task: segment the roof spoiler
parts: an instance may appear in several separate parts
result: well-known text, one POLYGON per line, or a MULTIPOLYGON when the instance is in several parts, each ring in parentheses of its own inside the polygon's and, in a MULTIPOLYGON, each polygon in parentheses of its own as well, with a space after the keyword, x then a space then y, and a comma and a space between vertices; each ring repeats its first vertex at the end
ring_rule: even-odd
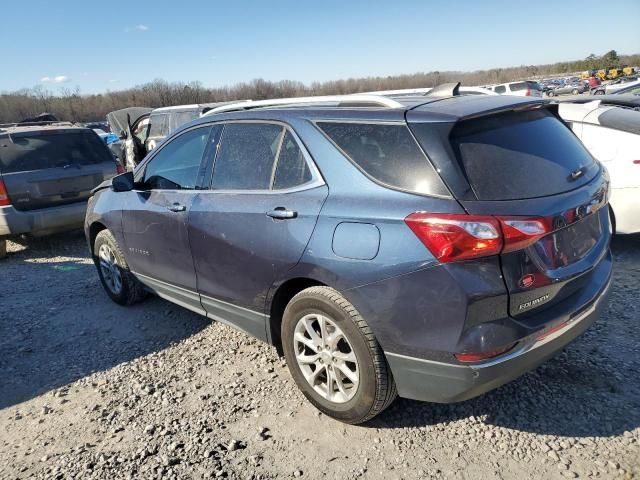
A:
POLYGON ((441 84, 436 86, 427 93, 426 96, 433 97, 444 97, 459 96, 461 91, 459 91, 461 83, 457 82, 458 83, 449 83, 441 84))

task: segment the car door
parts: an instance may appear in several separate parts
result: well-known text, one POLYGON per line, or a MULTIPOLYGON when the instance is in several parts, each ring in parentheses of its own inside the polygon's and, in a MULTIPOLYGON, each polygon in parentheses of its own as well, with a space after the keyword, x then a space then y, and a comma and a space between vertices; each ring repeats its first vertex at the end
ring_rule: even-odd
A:
POLYGON ((235 326, 261 339, 266 339, 265 305, 267 293, 274 282, 297 264, 309 241, 328 190, 309 155, 291 129, 279 123, 236 122, 225 124, 215 158, 210 189, 201 191, 192 205, 189 221, 189 234, 197 276, 197 282, 202 304, 209 317, 235 326))
POLYGON ((122 218, 127 260, 131 269, 141 281, 158 293, 190 309, 203 313, 196 290, 196 277, 189 243, 187 223, 190 208, 198 191, 196 187, 201 174, 201 164, 212 130, 212 126, 201 126, 186 131, 168 141, 136 172, 136 187, 133 191, 124 193, 128 196, 123 203, 125 207, 122 218))

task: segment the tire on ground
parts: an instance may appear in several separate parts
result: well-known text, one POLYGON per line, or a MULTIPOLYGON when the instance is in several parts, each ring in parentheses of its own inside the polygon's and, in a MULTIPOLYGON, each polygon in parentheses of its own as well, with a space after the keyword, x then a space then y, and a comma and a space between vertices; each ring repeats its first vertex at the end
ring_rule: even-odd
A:
POLYGON ((147 292, 141 283, 135 277, 131 272, 124 256, 114 237, 109 230, 106 229, 99 232, 95 239, 93 247, 93 259, 99 274, 100 279, 105 291, 113 301, 121 305, 131 305, 141 301, 146 297, 147 292), (122 287, 119 294, 112 292, 106 283, 100 265, 98 254, 100 247, 104 244, 108 244, 116 259, 116 263, 119 270, 122 282, 122 287))
POLYGON ((6 257, 7 251, 7 240, 4 238, 0 237, 0 259, 6 257))
POLYGON ((355 308, 337 291, 328 287, 318 286, 305 289, 292 298, 284 312, 281 329, 283 348, 289 369, 298 386, 306 397, 314 406, 327 415, 346 423, 355 424, 366 422, 386 409, 397 396, 396 386, 390 369, 382 350, 370 328, 355 308), (328 317, 342 330, 352 347, 357 359, 360 378, 356 393, 352 398, 344 403, 330 402, 314 390, 305 378, 297 362, 294 341, 294 333, 298 320, 309 313, 319 313, 328 317))

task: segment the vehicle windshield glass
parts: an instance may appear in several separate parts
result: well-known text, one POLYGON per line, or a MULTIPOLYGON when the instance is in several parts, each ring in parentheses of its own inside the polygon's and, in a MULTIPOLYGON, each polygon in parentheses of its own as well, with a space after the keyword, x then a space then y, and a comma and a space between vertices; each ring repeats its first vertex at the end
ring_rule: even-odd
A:
POLYGON ((541 197, 566 192, 582 186, 592 179, 598 171, 597 163, 569 128, 546 109, 523 112, 513 112, 462 122, 455 127, 450 139, 471 186, 479 200, 508 200, 541 197))
POLYGON ((0 140, 0 172, 5 173, 38 170, 60 167, 89 165, 113 161, 111 154, 99 137, 92 131, 79 130, 75 131, 52 131, 17 133, 8 135, 0 140))

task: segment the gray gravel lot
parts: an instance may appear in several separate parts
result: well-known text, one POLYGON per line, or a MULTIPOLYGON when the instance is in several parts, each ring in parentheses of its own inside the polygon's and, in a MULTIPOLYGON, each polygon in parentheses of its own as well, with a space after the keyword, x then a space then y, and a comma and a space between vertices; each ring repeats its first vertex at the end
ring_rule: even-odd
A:
POLYGON ((615 283, 608 314, 557 357, 524 377, 482 397, 454 405, 437 405, 401 400, 367 426, 346 426, 317 413, 302 397, 275 350, 225 326, 212 322, 155 297, 128 309, 113 304, 103 292, 80 232, 9 245, 9 254, 0 267, 0 478, 388 478, 392 479, 439 478, 497 479, 510 478, 640 478, 640 238, 618 238, 613 242, 616 259, 615 283))

